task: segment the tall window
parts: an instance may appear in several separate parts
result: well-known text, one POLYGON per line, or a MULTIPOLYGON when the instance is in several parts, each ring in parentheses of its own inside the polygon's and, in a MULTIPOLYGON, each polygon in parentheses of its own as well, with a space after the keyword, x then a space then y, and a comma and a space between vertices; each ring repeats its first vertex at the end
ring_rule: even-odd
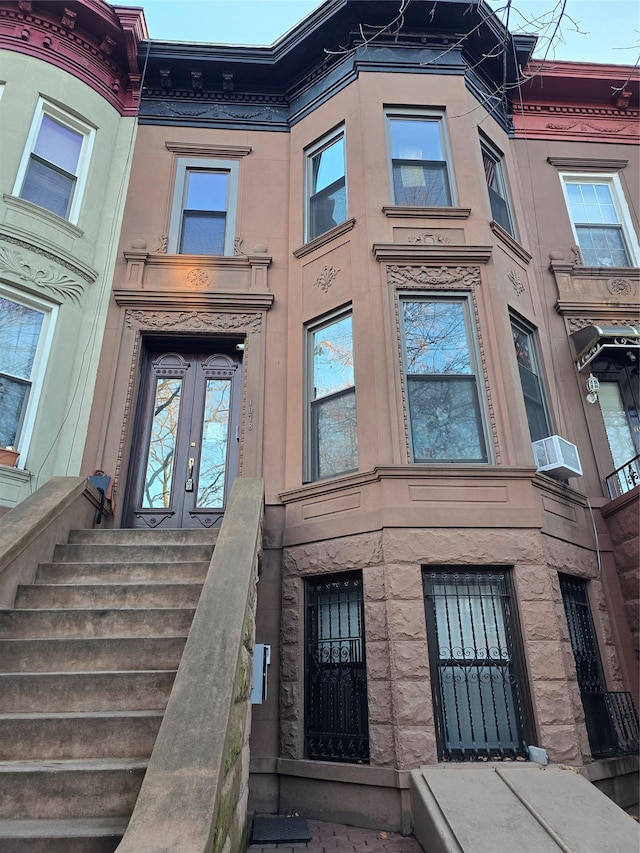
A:
POLYGON ((467 299, 462 298, 414 299, 406 297, 400 301, 401 319, 404 338, 404 356, 413 462, 487 462, 487 457, 480 405, 475 352, 470 333, 467 299))
POLYGON ((638 264, 637 243, 633 234, 618 178, 614 175, 565 175, 561 177, 575 238, 580 248, 585 266, 594 267, 629 267, 638 264), (633 242, 636 247, 632 250, 633 242))
POLYGON ((367 688, 364 643, 364 618, 362 578, 358 573, 353 575, 308 581, 306 587, 306 703, 305 726, 307 758, 340 761, 366 762, 369 758, 367 688))
POLYGON ((522 391, 524 399, 531 438, 532 442, 547 437, 553 433, 550 428, 542 382, 540 365, 534 333, 523 323, 512 317, 511 325, 522 391))
POLYGON ((171 214, 167 251, 172 254, 231 255, 234 251, 235 223, 237 199, 238 162, 197 158, 180 158, 177 165, 176 181, 171 214))
POLYGON ((18 299, 0 290, 0 447, 12 446, 21 450, 23 457, 32 426, 48 348, 51 312, 37 301, 18 299))
POLYGON ((313 480, 329 477, 357 469, 358 464, 356 406, 351 313, 308 329, 308 374, 309 392, 308 415, 309 449, 308 458, 309 478, 313 480))
POLYGON ((40 99, 16 180, 15 194, 72 222, 77 223, 95 130, 54 106, 40 99))
POLYGON ((481 140, 482 157, 493 219, 511 236, 515 237, 515 233, 504 171, 502 155, 485 140, 481 140))
POLYGON ((347 204, 345 158, 345 141, 344 130, 325 138, 306 152, 307 211, 306 240, 312 240, 347 220, 347 204))
POLYGON ((516 629, 507 573, 499 571, 454 573, 443 571, 425 571, 423 575, 429 647, 438 739, 439 758, 449 760, 472 760, 481 757, 515 757, 524 755, 522 689, 518 633, 516 629))
POLYGON ((451 206, 452 200, 450 168, 447 161, 444 116, 435 114, 413 113, 403 115, 387 112, 388 131, 391 154, 391 173, 394 204, 412 206, 451 206))

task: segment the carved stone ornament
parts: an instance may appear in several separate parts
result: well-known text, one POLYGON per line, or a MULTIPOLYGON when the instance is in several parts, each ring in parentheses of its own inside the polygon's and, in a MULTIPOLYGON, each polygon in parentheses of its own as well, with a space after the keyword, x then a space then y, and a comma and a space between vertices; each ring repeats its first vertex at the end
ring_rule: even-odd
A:
POLYGON ((517 295, 520 295, 524 292, 525 288, 524 284, 518 276, 516 272, 512 270, 508 275, 509 280, 510 280, 517 295))
POLYGON ((314 283, 316 286, 320 287, 322 291, 326 293, 330 287, 340 271, 340 269, 325 265, 323 272, 318 277, 314 283))
POLYGON ((570 334, 591 325, 621 326, 627 327, 630 325, 640 325, 640 316, 637 320, 619 319, 614 319, 608 318, 605 320, 600 318, 578 317, 568 317, 567 324, 570 334))
POLYGON ((634 290, 632 283, 628 279, 618 277, 618 278, 609 279, 607 283, 607 287, 610 293, 615 296, 629 296, 633 294, 634 290))
POLYGON ((244 256, 244 252, 242 250, 243 239, 240 235, 234 238, 234 256, 244 256))
POLYGON ((433 245, 451 244, 451 239, 444 235, 433 235, 435 234, 425 232, 424 234, 420 235, 410 236, 407 241, 410 244, 433 245))
POLYGON ((571 251, 572 251, 574 258, 573 262, 575 266, 584 266, 584 262, 583 260, 581 251, 579 246, 576 245, 571 247, 571 251))
POLYGON ((26 261, 18 251, 0 247, 0 270, 6 273, 11 273, 15 275, 22 281, 31 283, 52 293, 61 298, 70 300, 78 305, 83 294, 83 286, 76 280, 56 270, 52 267, 47 268, 34 265, 26 261))
POLYGON ((632 125, 628 123, 622 126, 602 126, 585 121, 574 121, 572 122, 566 122, 561 124, 557 123, 547 123, 546 127, 551 130, 569 131, 572 130, 585 133, 589 132, 605 134, 620 134, 627 130, 632 125))
POLYGON ((177 329, 192 331, 206 331, 221 332, 233 330, 243 330, 250 334, 261 332, 262 322, 262 314, 236 314, 190 311, 173 312, 169 311, 155 311, 127 310, 126 315, 126 324, 128 328, 177 329))
POLYGON ((186 278, 189 285, 194 286, 206 287, 211 281, 211 274, 207 269, 201 268, 197 268, 192 270, 187 274, 186 278))
POLYGON ((161 253, 166 254, 167 252, 167 244, 168 238, 166 234, 162 234, 159 239, 159 244, 156 250, 157 253, 161 253))
POLYGON ((390 286, 403 286, 409 284, 431 288, 440 286, 445 287, 453 286, 471 288, 479 285, 481 281, 480 268, 476 266, 460 267, 450 267, 442 266, 438 267, 418 266, 402 266, 392 265, 387 268, 387 281, 390 286))

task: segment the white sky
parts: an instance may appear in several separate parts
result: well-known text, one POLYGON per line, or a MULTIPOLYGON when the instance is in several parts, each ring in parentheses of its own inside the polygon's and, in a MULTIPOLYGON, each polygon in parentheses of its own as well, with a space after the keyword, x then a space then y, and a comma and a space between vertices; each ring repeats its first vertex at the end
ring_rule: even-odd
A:
MULTIPOLYGON (((636 63, 640 50, 640 3, 636 0, 516 0, 515 0, 511 0, 510 29, 514 32, 523 31, 537 33, 540 37, 535 56, 543 56, 547 49, 549 59, 583 61, 632 65, 636 63), (563 4, 565 12, 561 27, 551 48, 548 41, 563 4)), ((110 0, 117 5, 143 6, 151 38, 165 40, 265 45, 271 44, 321 4, 320 0, 137 0, 110 0)), ((508 0, 490 0, 489 4, 494 11, 506 8, 508 0)), ((399 0, 389 0, 390 6, 396 10, 399 0)), ((365 7, 367 0, 360 0, 365 7)))

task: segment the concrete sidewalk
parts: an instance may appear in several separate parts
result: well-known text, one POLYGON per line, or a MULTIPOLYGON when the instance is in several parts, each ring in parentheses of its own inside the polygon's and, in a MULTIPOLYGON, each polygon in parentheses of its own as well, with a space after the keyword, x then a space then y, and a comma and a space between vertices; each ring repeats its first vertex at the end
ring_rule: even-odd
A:
POLYGON ((270 853, 275 850, 279 853, 300 853, 305 850, 309 853, 422 853, 422 849, 413 837, 404 837, 399 834, 377 830, 365 829, 339 824, 308 819, 307 823, 312 837, 312 841, 295 843, 287 842, 276 844, 252 844, 247 849, 247 853, 270 853))

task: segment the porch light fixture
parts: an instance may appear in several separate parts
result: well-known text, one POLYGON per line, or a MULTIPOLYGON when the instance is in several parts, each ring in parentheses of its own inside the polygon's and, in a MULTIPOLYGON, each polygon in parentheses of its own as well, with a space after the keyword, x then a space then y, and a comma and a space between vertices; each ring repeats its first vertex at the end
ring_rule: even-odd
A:
POLYGON ((591 373, 586 382, 586 385, 588 393, 586 397, 588 403, 595 404, 598 400, 598 393, 600 386, 599 380, 591 373))

